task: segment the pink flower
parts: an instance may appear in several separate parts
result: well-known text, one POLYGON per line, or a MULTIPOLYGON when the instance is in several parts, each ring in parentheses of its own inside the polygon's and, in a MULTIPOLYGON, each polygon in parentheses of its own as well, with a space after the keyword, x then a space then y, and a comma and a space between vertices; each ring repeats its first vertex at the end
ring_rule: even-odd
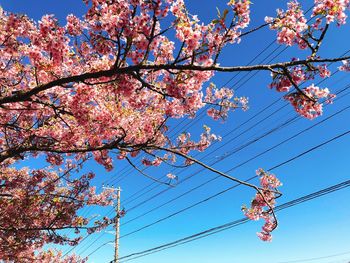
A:
POLYGON ((259 232, 258 234, 257 232, 257 236, 263 241, 265 241, 270 242, 272 239, 272 237, 270 233, 263 232, 259 232))
POLYGON ((320 65, 322 66, 318 66, 319 73, 322 78, 325 78, 330 77, 331 73, 329 69, 328 71, 327 65, 320 65))
POLYGON ((72 14, 71 14, 67 16, 67 23, 66 28, 68 33, 73 36, 77 36, 81 34, 82 34, 82 27, 81 22, 77 17, 72 14))
POLYGON ((177 178, 177 176, 173 174, 169 173, 165 176, 168 176, 166 177, 172 180, 177 178))
POLYGON ((327 88, 321 89, 313 84, 303 90, 304 95, 299 93, 299 92, 288 95, 285 96, 285 99, 289 101, 298 113, 305 117, 309 119, 313 119, 323 114, 323 107, 322 102, 318 101, 324 98, 326 103, 330 103, 335 96, 335 95, 331 94, 327 88))
POLYGON ((257 234, 260 239, 264 241, 271 241, 272 238, 271 233, 277 226, 276 220, 271 210, 275 207, 276 192, 276 188, 282 185, 280 181, 274 175, 260 168, 256 171, 256 175, 260 177, 261 189, 256 194, 254 198, 251 203, 251 207, 249 208, 243 206, 242 211, 249 219, 254 220, 264 219, 265 223, 262 228, 262 232, 258 233, 257 234))
POLYGON ((304 49, 304 44, 301 40, 302 35, 304 31, 308 28, 307 21, 301 8, 300 9, 300 4, 296 1, 291 1, 288 3, 288 7, 287 11, 277 10, 277 19, 267 18, 267 21, 271 23, 270 28, 278 31, 277 36, 277 41, 281 44, 285 44, 291 46, 296 43, 299 44, 300 48, 304 49))
POLYGON ((350 60, 346 60, 341 62, 344 64, 338 68, 340 69, 338 70, 343 71, 348 71, 349 73, 350 69, 350 60))
POLYGON ((340 25, 346 23, 347 14, 346 16, 345 11, 349 6, 350 2, 349 0, 315 0, 315 5, 313 9, 313 16, 326 16, 326 21, 328 24, 335 21, 340 25))

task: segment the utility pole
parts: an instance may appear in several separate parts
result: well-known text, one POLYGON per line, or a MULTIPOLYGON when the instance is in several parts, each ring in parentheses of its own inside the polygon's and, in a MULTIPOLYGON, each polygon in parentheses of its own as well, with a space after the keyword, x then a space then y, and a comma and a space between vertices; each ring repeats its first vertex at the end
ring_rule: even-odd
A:
POLYGON ((120 226, 120 195, 121 189, 119 186, 117 189, 117 204, 115 208, 116 215, 115 228, 116 233, 115 238, 115 250, 114 261, 115 263, 119 263, 119 246, 120 230, 119 232, 120 226))
POLYGON ((116 188, 112 187, 103 187, 103 189, 107 189, 115 191, 117 191, 117 203, 115 207, 115 214, 116 212, 115 221, 115 244, 114 259, 113 263, 119 263, 119 243, 120 233, 119 228, 120 230, 120 216, 121 212, 120 205, 120 197, 121 189, 120 187, 116 188))

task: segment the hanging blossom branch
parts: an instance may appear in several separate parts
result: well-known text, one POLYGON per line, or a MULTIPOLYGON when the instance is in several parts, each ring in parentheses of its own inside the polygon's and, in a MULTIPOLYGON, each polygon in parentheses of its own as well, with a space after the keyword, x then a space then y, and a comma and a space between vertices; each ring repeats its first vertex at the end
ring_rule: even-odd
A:
POLYGON ((255 185, 231 176, 216 169, 176 149, 168 148, 158 147, 155 149, 173 153, 173 154, 183 157, 186 161, 188 160, 201 166, 206 169, 215 173, 223 177, 242 185, 252 188, 257 192, 255 197, 252 202, 251 208, 249 210, 244 206, 242 210, 250 219, 255 220, 262 218, 266 221, 262 232, 257 235, 264 241, 270 241, 272 237, 271 234, 272 231, 277 228, 278 224, 277 218, 274 211, 275 200, 281 196, 282 196, 282 192, 277 191, 277 187, 281 186, 280 182, 274 175, 266 172, 262 169, 257 170, 257 174, 260 178, 261 188, 255 185), (264 206, 268 208, 268 210, 264 210, 264 206))

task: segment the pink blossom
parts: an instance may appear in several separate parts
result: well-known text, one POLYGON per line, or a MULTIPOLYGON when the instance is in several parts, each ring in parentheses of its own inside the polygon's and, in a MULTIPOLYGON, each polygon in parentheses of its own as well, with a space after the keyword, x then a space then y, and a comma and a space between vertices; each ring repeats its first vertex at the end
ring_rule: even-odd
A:
POLYGON ((331 73, 329 69, 328 71, 327 65, 322 65, 318 66, 319 73, 322 78, 326 78, 331 76, 331 73))
POLYGON ((166 175, 167 177, 168 178, 172 180, 177 178, 177 176, 173 174, 170 173, 166 175))
POLYGON ((313 119, 321 115, 323 111, 323 107, 322 102, 317 102, 324 98, 326 103, 331 103, 331 101, 336 95, 331 94, 327 88, 321 89, 317 87, 312 84, 312 85, 304 89, 303 92, 304 94, 299 93, 294 93, 285 96, 285 99, 289 101, 298 113, 305 117, 309 119, 313 119))
POLYGON ((261 232, 257 233, 257 236, 263 241, 265 241, 270 242, 272 239, 272 237, 270 233, 264 232, 261 232))
POLYGON ((270 23, 270 28, 278 31, 277 36, 277 41, 281 44, 285 44, 291 46, 296 43, 298 44, 301 49, 305 48, 302 40, 301 39, 304 31, 308 28, 307 21, 301 8, 300 9, 300 4, 296 1, 288 1, 288 7, 287 12, 279 9, 277 11, 277 18, 273 19, 269 17, 265 18, 265 22, 270 23))
POLYGON ((249 219, 253 220, 257 220, 262 219, 266 221, 262 228, 262 232, 258 233, 257 234, 260 239, 264 241, 271 241, 272 238, 271 233, 277 226, 276 220, 271 209, 273 209, 275 205, 276 193, 276 188, 282 185, 280 181, 274 175, 259 168, 256 173, 260 180, 261 189, 256 194, 249 208, 243 206, 242 211, 249 219))
POLYGON ((338 70, 343 71, 348 71, 349 73, 350 69, 350 60, 346 60, 341 62, 344 64, 338 68, 340 69, 338 70))
POLYGON ((339 24, 345 24, 346 22, 347 15, 345 14, 345 10, 349 7, 350 1, 348 0, 315 0, 315 5, 313 9, 313 16, 322 15, 322 16, 326 16, 326 20, 328 24, 335 21, 339 24))

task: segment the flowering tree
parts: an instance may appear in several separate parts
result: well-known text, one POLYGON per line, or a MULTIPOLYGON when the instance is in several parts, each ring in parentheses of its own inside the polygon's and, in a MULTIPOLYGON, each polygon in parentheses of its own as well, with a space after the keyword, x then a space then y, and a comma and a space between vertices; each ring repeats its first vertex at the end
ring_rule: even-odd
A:
POLYGON ((40 250, 38 250, 36 246, 32 247, 32 248, 24 250, 20 253, 15 256, 16 257, 11 257, 6 261, 25 262, 32 262, 51 263, 55 262, 60 263, 85 263, 87 259, 82 259, 75 255, 66 256, 66 257, 62 256, 62 252, 60 251, 50 249, 46 251, 40 250))
POLYGON ((174 164, 178 162, 176 157, 184 158, 184 165, 198 164, 239 183, 255 189, 257 193, 250 208, 243 209, 250 219, 262 218, 267 221, 258 237, 264 240, 271 240, 271 230, 276 228, 277 222, 273 212, 274 199, 280 195, 276 188, 281 184, 274 176, 260 169, 256 172, 261 180, 261 186, 255 186, 215 170, 190 156, 191 151, 204 151, 217 137, 206 127, 199 140, 195 141, 187 134, 180 134, 175 140, 171 140, 167 123, 171 119, 195 116, 196 112, 206 106, 208 115, 215 119, 225 119, 230 110, 247 109, 247 98, 235 97, 231 89, 225 88, 219 89, 213 84, 206 84, 216 72, 264 71, 273 75, 270 87, 279 92, 286 93, 285 97, 300 115, 312 119, 322 114, 322 104, 331 102, 333 96, 329 91, 311 84, 302 90, 301 84, 318 76, 325 78, 331 76, 326 63, 333 62, 344 62, 339 70, 350 71, 350 57, 321 58, 319 51, 332 23, 345 24, 349 0, 315 0, 309 24, 299 3, 291 0, 285 11, 278 9, 276 17, 268 17, 258 28, 249 28, 250 16, 250 0, 230 0, 227 4, 228 8, 222 11, 208 24, 201 23, 196 15, 189 14, 183 0, 85 0, 88 11, 82 19, 70 14, 65 25, 61 25, 53 15, 47 15, 37 22, 24 15, 11 14, 0 9, 0 242, 0 260, 15 261, 20 258, 41 256, 40 252, 33 252, 49 242, 74 244, 79 241, 59 234, 58 230, 69 228, 79 229, 88 228, 91 232, 112 221, 106 219, 91 228, 87 227, 88 219, 77 216, 77 210, 86 205, 108 205, 113 197, 112 192, 95 193, 89 182, 93 175, 89 174, 73 180, 69 174, 77 171, 86 160, 92 157, 109 171, 113 168, 113 159, 126 159, 135 169, 134 158, 141 153, 145 154, 141 166, 159 166, 164 162, 174 164), (244 37, 268 26, 277 32, 277 43, 290 46, 295 45, 304 50, 304 57, 284 62, 264 65, 222 67, 218 63, 221 52, 225 46, 241 42, 244 37), (18 168, 22 159, 35 157, 43 154, 50 166, 45 169, 18 168))

